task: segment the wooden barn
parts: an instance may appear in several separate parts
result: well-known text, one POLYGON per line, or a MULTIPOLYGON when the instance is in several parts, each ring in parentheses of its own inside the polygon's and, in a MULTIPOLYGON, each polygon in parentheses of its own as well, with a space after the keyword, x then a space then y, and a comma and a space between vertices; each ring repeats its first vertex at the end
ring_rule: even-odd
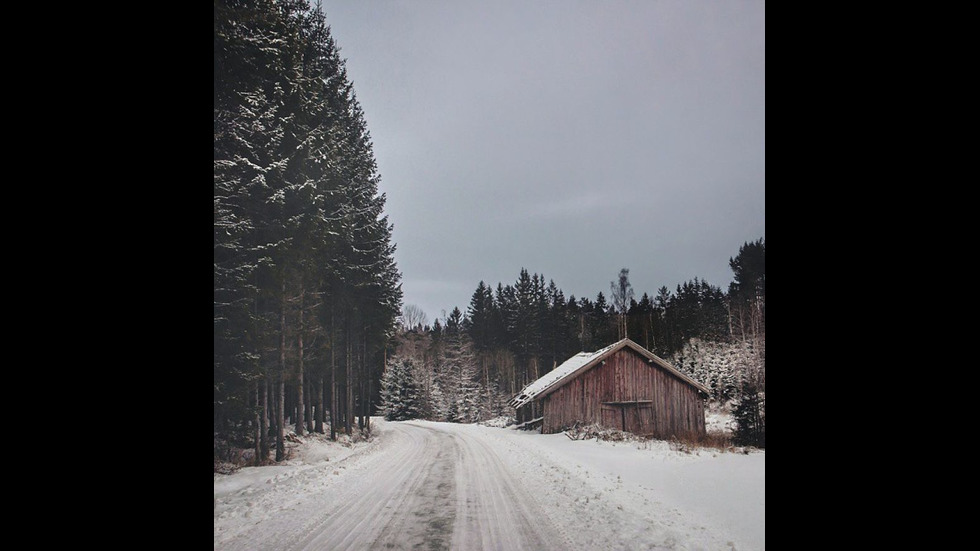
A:
POLYGON ((630 339, 625 339, 592 353, 582 352, 570 358, 550 372, 528 385, 509 402, 516 408, 518 423, 541 423, 543 433, 556 433, 570 428, 577 422, 581 424, 598 423, 605 427, 658 438, 696 436, 705 434, 704 406, 709 390, 630 339))

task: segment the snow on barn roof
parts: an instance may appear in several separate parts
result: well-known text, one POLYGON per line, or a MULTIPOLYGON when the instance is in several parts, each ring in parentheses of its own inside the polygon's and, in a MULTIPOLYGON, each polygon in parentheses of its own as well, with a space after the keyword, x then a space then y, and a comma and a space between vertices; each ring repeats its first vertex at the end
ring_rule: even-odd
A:
POLYGON ((638 345, 627 338, 594 352, 581 352, 570 358, 554 369, 528 385, 509 402, 511 406, 518 408, 528 403, 538 397, 561 385, 564 381, 569 380, 576 374, 585 370, 613 352, 628 345, 635 350, 684 381, 694 386, 705 394, 709 393, 708 389, 681 372, 662 359, 638 345))
POLYGON ((618 344, 617 343, 594 352, 581 352, 570 358, 560 365, 535 381, 527 385, 515 398, 511 400, 511 405, 516 408, 520 407, 531 400, 540 393, 549 388, 563 379, 589 363, 595 358, 618 344))

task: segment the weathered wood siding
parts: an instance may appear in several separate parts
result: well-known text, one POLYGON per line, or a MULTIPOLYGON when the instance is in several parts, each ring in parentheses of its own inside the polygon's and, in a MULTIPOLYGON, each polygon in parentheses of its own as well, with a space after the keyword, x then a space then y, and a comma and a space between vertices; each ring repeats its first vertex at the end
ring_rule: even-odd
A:
POLYGON ((543 407, 541 401, 532 401, 516 409, 516 419, 519 424, 535 419, 542 416, 543 407))
POLYGON ((623 348, 606 359, 604 364, 598 365, 579 375, 541 400, 544 418, 542 433, 553 433, 563 431, 578 422, 583 424, 598 423, 608 427, 623 430, 635 433, 660 438, 703 435, 705 431, 704 404, 696 389, 631 349, 623 348))

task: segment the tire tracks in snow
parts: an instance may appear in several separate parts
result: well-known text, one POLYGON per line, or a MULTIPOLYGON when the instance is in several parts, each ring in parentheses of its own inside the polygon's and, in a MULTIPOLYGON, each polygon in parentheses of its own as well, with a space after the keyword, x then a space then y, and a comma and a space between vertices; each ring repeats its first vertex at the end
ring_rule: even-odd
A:
POLYGON ((409 422, 387 424, 389 428, 405 437, 410 444, 385 455, 387 469, 373 478, 362 494, 330 513, 323 523, 292 548, 296 550, 328 549, 477 550, 565 549, 563 538, 551 530, 533 498, 515 481, 498 456, 496 451, 480 440, 464 434, 409 422))
POLYGON ((515 478, 502 461, 497 451, 484 441, 460 431, 453 434, 460 446, 462 456, 458 464, 466 466, 456 473, 462 510, 453 535, 452 549, 567 549, 565 539, 554 529, 534 499, 515 478))
POLYGON ((304 538, 289 548, 296 550, 329 549, 447 549, 455 513, 454 471, 455 457, 454 443, 448 434, 411 427, 396 423, 390 423, 386 426, 399 436, 399 443, 390 450, 371 459, 378 465, 369 465, 352 483, 357 488, 340 496, 319 523, 310 529, 304 538))
POLYGON ((333 464, 311 470, 307 476, 282 481, 281 487, 273 487, 255 512, 259 522, 230 538, 215 541, 215 549, 351 550, 356 549, 439 550, 453 549, 472 550, 568 549, 567 539, 554 528, 524 484, 499 456, 500 452, 482 438, 468 433, 459 425, 442 427, 424 422, 390 422, 379 431, 377 444, 370 452, 350 458, 346 465, 333 464))

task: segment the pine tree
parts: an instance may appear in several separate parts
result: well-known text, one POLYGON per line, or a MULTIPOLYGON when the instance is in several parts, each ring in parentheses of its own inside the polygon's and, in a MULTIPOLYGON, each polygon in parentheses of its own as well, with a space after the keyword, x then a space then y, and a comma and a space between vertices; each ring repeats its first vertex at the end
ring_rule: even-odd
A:
POLYGON ((581 351, 592 351, 602 347, 596 344, 597 340, 594 332, 596 324, 594 320, 595 305, 587 297, 583 297, 579 299, 578 308, 578 329, 577 331, 579 339, 581 351))
POLYGON ((457 381, 456 398, 452 409, 454 417, 446 420, 462 423, 473 423, 481 420, 481 398, 484 393, 476 380, 477 372, 473 363, 461 363, 457 381))
POLYGON ((765 396, 753 383, 746 381, 741 385, 738 402, 733 412, 733 417, 736 424, 733 436, 734 442, 739 445, 753 446, 765 448, 765 396))
POLYGON ((448 399, 444 392, 438 379, 434 379, 431 384, 430 389, 426 397, 426 407, 424 417, 429 420, 438 421, 446 421, 449 414, 448 409, 448 399))
MULTIPOLYGON (((465 321, 465 330, 473 345, 479 367, 482 387, 487 388, 491 385, 491 376, 490 371, 493 364, 492 351, 496 343, 494 332, 495 305, 491 288, 481 280, 472 296, 465 321)), ((490 409, 490 394, 487 394, 486 409, 490 409)), ((495 382, 500 380, 496 377, 495 382)))
POLYGON ((380 381, 380 393, 381 401, 379 405, 379 410, 386 420, 395 421, 414 419, 421 417, 421 389, 416 377, 417 367, 414 361, 408 358, 392 358, 386 366, 380 381))
POLYGON ((293 413, 298 434, 310 429, 315 406, 318 431, 325 417, 323 378, 329 374, 331 435, 341 416, 348 428, 355 412, 365 424, 402 298, 390 226, 383 213, 384 195, 378 193, 379 177, 366 124, 321 8, 311 8, 306 0, 258 1, 216 0, 214 14, 214 299, 215 433, 229 433, 229 427, 254 425, 261 463, 269 451, 269 428, 275 427, 278 459, 282 459, 286 409, 293 413), (337 399, 338 384, 344 389, 343 403, 337 399))
POLYGON ((461 311, 458 307, 454 307, 450 314, 446 319, 446 333, 455 337, 459 335, 464 330, 463 315, 461 311))
POLYGON ((480 388, 477 381, 476 361, 469 338, 463 330, 462 312, 455 307, 447 318, 444 337, 445 339, 439 371, 439 386, 444 400, 442 409, 445 413, 446 420, 452 422, 470 423, 479 420, 480 402, 480 388))
POLYGON ((576 347, 573 332, 574 321, 568 310, 568 304, 561 289, 551 280, 546 291, 547 299, 547 309, 546 313, 548 321, 545 334, 545 355, 546 359, 544 371, 552 370, 570 356, 580 351, 576 347))
MULTIPOLYGON (((275 286, 267 284, 266 272, 273 262, 269 251, 277 246, 269 229, 276 221, 275 209, 267 205, 277 183, 277 163, 282 157, 283 126, 277 122, 284 116, 285 83, 292 80, 293 50, 276 46, 297 43, 299 39, 289 11, 265 2, 227 2, 215 1, 214 38, 214 198, 215 405, 216 433, 228 430, 216 424, 227 422, 229 414, 242 418, 242 412, 229 407, 240 403, 248 388, 242 383, 263 378, 265 364, 261 355, 269 346, 275 331, 272 310, 264 305, 265 298, 274 294, 275 286)), ((260 453, 263 457, 268 451, 266 431, 259 431, 260 453)), ((260 424, 267 425, 268 403, 253 406, 262 412, 260 424)))
POLYGON ((729 327, 732 335, 753 349, 755 354, 754 369, 747 373, 739 389, 739 404, 734 412, 737 428, 735 436, 736 441, 743 444, 765 447, 765 311, 765 240, 761 238, 757 241, 744 243, 736 257, 730 258, 729 263, 733 273, 733 280, 729 287, 728 297, 730 317, 729 327))
POLYGON ((590 331, 593 337, 592 348, 594 350, 611 344, 617 340, 615 317, 615 312, 608 306, 604 294, 600 291, 597 295, 596 299, 592 306, 592 310, 589 322, 591 326, 590 331))
POLYGON ((537 274, 532 277, 526 268, 522 268, 518 279, 513 288, 513 307, 509 321, 509 332, 511 336, 512 349, 517 359, 520 372, 520 385, 523 386, 536 379, 539 375, 536 362, 536 355, 539 337, 539 321, 537 315, 539 311, 536 290, 537 274))
POLYGON ((655 312, 653 302, 650 298, 647 293, 643 293, 641 300, 637 303, 631 304, 629 315, 632 332, 646 349, 654 351, 656 342, 655 325, 654 321, 655 317, 655 312))
POLYGON ((584 325, 584 319, 579 304, 574 295, 570 295, 565 306, 565 317, 567 325, 568 339, 563 358, 567 358, 574 354, 585 350, 582 337, 584 325))
POLYGON ((733 280, 729 287, 728 295, 731 314, 731 333, 744 340, 764 340, 765 326, 765 240, 762 238, 752 243, 747 242, 740 247, 738 255, 728 261, 733 273, 733 280))

